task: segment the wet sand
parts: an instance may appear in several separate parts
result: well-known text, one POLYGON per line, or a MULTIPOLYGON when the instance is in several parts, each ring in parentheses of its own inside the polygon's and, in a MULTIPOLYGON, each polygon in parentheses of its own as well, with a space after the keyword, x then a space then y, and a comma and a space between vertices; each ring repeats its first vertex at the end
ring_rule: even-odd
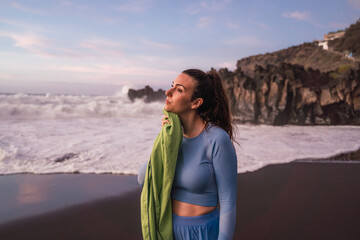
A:
MULTIPOLYGON (((238 185, 237 218, 235 239, 360 239, 360 163, 312 163, 294 162, 289 164, 269 165, 257 171, 238 175, 238 185)), ((137 239, 141 239, 139 199, 140 195, 140 189, 136 184, 136 176, 108 176, 104 178, 98 175, 77 174, 78 190, 90 181, 97 184, 95 188, 90 188, 89 192, 104 189, 94 196, 89 197, 85 194, 82 200, 74 205, 71 195, 80 190, 68 191, 66 198, 69 206, 61 207, 39 215, 19 216, 14 220, 0 222, 0 239, 137 239), (122 191, 122 186, 116 189, 115 185, 128 185, 126 191, 122 191), (108 194, 119 191, 116 196, 108 194), (78 180, 85 177, 87 180, 78 180)), ((74 179, 68 180, 74 176, 64 174, 56 180, 65 189, 72 189, 74 179)), ((3 180, 11 176, 0 176, 0 181, 5 184, 0 184, 0 200, 5 199, 4 192, 13 189, 8 182, 3 180)), ((23 207, 27 203, 15 201, 0 201, 1 208, 23 207)), ((53 193, 47 193, 53 195, 60 190, 59 184, 53 184, 53 193)), ((30 184, 36 176, 29 175, 27 182, 30 184)), ((23 175, 16 175, 12 178, 19 178, 23 175)), ((42 203, 46 205, 50 197, 42 203)))
POLYGON ((237 218, 236 239, 328 239, 360 239, 360 163, 298 163, 271 165, 253 173, 246 173, 239 176, 237 211, 237 218))

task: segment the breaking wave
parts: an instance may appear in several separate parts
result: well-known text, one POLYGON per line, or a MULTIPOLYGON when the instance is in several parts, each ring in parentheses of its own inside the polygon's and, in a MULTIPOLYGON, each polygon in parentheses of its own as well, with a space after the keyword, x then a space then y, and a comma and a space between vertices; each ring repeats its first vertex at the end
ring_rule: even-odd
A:
POLYGON ((73 95, 59 95, 45 94, 41 95, 27 94, 0 94, 0 120, 23 120, 46 119, 90 118, 133 117, 140 116, 159 115, 163 106, 162 102, 145 103, 142 99, 138 99, 133 102, 128 98, 127 93, 128 88, 124 87, 120 92, 110 96, 73 95))

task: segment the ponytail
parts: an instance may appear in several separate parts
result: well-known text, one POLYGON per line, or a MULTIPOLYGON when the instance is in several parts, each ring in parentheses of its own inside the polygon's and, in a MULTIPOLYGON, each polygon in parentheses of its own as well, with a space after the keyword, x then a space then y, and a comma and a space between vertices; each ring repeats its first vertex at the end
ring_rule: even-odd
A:
POLYGON ((229 136, 232 141, 236 142, 234 138, 233 132, 232 119, 230 110, 229 106, 229 102, 224 90, 221 79, 218 73, 213 69, 206 73, 200 70, 196 69, 189 69, 182 72, 193 78, 196 83, 194 91, 192 96, 192 100, 199 98, 203 98, 203 103, 197 110, 197 112, 204 121, 206 126, 210 123, 222 128, 227 132, 229 136))

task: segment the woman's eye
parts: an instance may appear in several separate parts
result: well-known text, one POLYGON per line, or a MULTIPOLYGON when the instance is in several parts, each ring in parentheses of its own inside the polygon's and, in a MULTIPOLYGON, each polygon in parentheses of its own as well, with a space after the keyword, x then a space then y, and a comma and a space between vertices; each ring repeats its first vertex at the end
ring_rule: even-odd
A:
POLYGON ((178 88, 177 89, 178 92, 183 92, 182 89, 178 88))

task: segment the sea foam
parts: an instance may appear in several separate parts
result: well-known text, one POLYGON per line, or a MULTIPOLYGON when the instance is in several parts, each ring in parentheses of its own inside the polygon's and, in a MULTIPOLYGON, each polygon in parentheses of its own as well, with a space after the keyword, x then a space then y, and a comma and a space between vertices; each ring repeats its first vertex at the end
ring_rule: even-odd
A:
MULTIPOLYGON (((71 173, 75 172, 90 173, 136 174, 139 168, 144 162, 148 161, 155 138, 160 131, 163 103, 145 103, 140 99, 132 103, 123 92, 113 96, 84 96, 46 95, 29 95, 25 94, 11 95, 0 95, 0 174, 33 173, 41 174, 48 173, 71 173)), ((254 171, 269 164, 286 163, 297 159, 318 158, 325 158, 339 153, 357 150, 360 146, 360 126, 286 126, 280 127, 260 125, 238 125, 238 133, 235 137, 241 146, 235 144, 238 160, 238 172, 254 171)))

